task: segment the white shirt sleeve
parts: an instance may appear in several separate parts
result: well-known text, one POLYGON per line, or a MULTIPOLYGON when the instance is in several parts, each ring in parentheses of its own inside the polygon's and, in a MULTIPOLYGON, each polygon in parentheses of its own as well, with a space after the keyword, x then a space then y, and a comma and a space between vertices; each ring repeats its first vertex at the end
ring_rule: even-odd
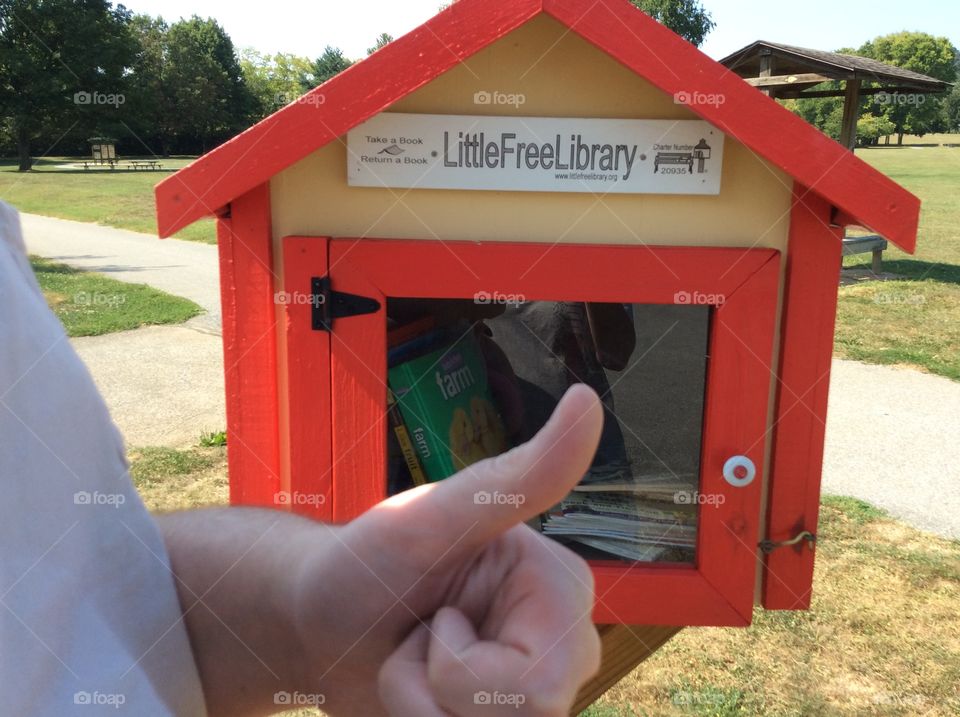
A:
POLYGON ((0 713, 12 715, 205 715, 202 692, 162 537, 130 481, 121 438, 91 378, 44 299, 28 263, 16 212, 0 201, 0 521, 0 713))

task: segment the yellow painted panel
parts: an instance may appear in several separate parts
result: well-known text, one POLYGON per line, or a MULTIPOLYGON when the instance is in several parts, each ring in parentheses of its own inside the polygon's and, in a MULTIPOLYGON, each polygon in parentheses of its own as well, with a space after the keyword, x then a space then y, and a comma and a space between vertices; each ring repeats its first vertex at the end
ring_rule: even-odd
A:
MULTIPOLYGON (((413 239, 754 246, 785 249, 792 180, 727 135, 720 196, 615 195, 525 192, 366 188, 346 185, 346 138, 330 144, 275 176, 271 182, 275 239, 290 235, 358 236, 413 239)), ((549 17, 540 16, 395 104, 390 112, 492 115, 676 119, 696 118, 694 114, 549 17), (476 104, 475 93, 484 91, 524 95, 519 106, 476 104)))

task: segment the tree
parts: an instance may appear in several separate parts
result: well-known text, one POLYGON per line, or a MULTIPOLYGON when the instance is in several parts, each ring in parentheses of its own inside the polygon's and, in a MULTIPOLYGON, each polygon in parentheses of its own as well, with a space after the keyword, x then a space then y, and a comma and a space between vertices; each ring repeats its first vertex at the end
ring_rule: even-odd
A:
POLYGON ((884 136, 888 136, 895 131, 895 127, 891 121, 885 117, 881 116, 875 116, 867 112, 862 114, 857 123, 856 133, 858 142, 863 145, 873 145, 877 144, 880 137, 884 136))
POLYGON ((949 95, 943 98, 942 102, 943 108, 943 123, 945 132, 960 132, 960 84, 955 84, 949 95))
POLYGON ((700 46, 709 32, 716 26, 711 15, 698 0, 629 0, 633 5, 696 46, 700 46))
MULTIPOLYGON (((943 130, 946 132, 960 132, 960 81, 954 83, 954 85, 950 93, 942 98, 942 118, 943 130)), ((955 77, 960 79, 960 51, 958 51, 954 65, 955 77)))
POLYGON ((164 155, 169 155, 171 138, 174 131, 176 112, 169 83, 168 70, 167 35, 169 28, 162 18, 154 18, 148 15, 134 15, 131 20, 129 27, 137 48, 127 81, 127 101, 125 105, 129 119, 129 128, 136 135, 134 141, 140 145, 139 151, 145 149, 151 152, 156 148, 164 155))
MULTIPOLYGON (((918 32, 899 32, 878 37, 859 48, 857 54, 949 82, 956 78, 957 51, 948 39, 918 32)), ((871 110, 872 114, 885 117, 893 124, 900 144, 905 133, 921 135, 940 129, 943 121, 942 100, 937 95, 902 93, 875 94, 871 110)))
POLYGON ((0 103, 17 147, 20 172, 32 168, 32 144, 42 136, 55 137, 55 142, 71 132, 85 133, 105 122, 114 122, 126 98, 123 92, 124 76, 133 59, 135 45, 127 27, 131 14, 122 6, 114 7, 104 0, 0 0, 0 103))
POLYGON ((250 47, 241 52, 240 64, 246 86, 255 100, 258 118, 265 117, 300 96, 303 91, 302 80, 312 72, 313 65, 308 58, 302 57, 287 53, 263 54, 250 47))
POLYGON ((371 55, 378 50, 382 48, 394 40, 393 36, 387 33, 381 33, 377 38, 374 46, 367 49, 368 56, 371 55))
MULTIPOLYGON (((790 110, 834 140, 839 140, 841 130, 844 101, 842 97, 827 97, 825 98, 806 98, 786 100, 783 103, 786 108, 790 110)), ((822 85, 821 89, 838 89, 842 84, 838 82, 831 82, 822 85)))
POLYGON ((320 56, 312 62, 308 72, 301 76, 301 91, 307 91, 323 83, 351 66, 352 62, 344 56, 341 50, 328 45, 320 56))
POLYGON ((225 139, 245 127, 256 110, 255 101, 245 84, 232 41, 215 20, 195 17, 172 24, 167 33, 168 68, 167 73, 169 91, 176 110, 173 130, 180 138, 195 141, 203 153, 212 145, 225 139))

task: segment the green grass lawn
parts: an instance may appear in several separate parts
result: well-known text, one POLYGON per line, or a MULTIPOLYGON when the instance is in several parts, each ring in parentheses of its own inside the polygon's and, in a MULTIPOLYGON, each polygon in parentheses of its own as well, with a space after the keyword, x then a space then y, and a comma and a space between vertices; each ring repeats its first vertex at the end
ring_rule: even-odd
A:
POLYGON ((186 299, 174 296, 144 285, 121 282, 96 273, 81 271, 37 257, 30 257, 31 265, 46 299, 51 308, 63 324, 68 335, 72 337, 98 335, 118 331, 134 329, 146 325, 180 323, 202 312, 201 307, 186 299))
MULTIPOLYGON (((960 148, 892 146, 857 150, 857 155, 921 198, 922 206, 917 252, 913 257, 893 247, 884 253, 884 271, 900 276, 896 281, 868 281, 840 288, 835 352, 837 356, 873 363, 910 366, 960 381, 960 190, 960 148)), ((846 267, 869 268, 869 255, 859 255, 845 259, 846 267)), ((940 134, 935 138, 941 142, 950 141, 950 136, 940 134)), ((953 135, 953 141, 960 144, 960 135, 953 135)), ((932 141, 927 137, 915 141, 932 141)))
MULTIPOLYGON (((146 233, 156 234, 156 225, 153 186, 173 171, 192 161, 188 158, 161 159, 164 171, 97 170, 63 169, 62 165, 77 161, 78 158, 48 157, 37 160, 33 170, 26 173, 17 172, 15 160, 0 160, 0 198, 22 211, 73 220, 99 223, 110 226, 146 233)), ((213 219, 204 219, 177 233, 176 238, 209 243, 215 243, 215 225, 213 219)))

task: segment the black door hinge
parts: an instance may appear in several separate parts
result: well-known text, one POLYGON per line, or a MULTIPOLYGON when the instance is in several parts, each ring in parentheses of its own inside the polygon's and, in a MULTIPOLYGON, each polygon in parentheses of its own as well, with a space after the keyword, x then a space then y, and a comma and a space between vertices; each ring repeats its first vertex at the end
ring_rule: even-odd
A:
POLYGON ((311 278, 312 330, 331 331, 334 319, 373 313, 377 312, 381 307, 380 303, 374 298, 337 291, 332 289, 329 276, 311 278))

